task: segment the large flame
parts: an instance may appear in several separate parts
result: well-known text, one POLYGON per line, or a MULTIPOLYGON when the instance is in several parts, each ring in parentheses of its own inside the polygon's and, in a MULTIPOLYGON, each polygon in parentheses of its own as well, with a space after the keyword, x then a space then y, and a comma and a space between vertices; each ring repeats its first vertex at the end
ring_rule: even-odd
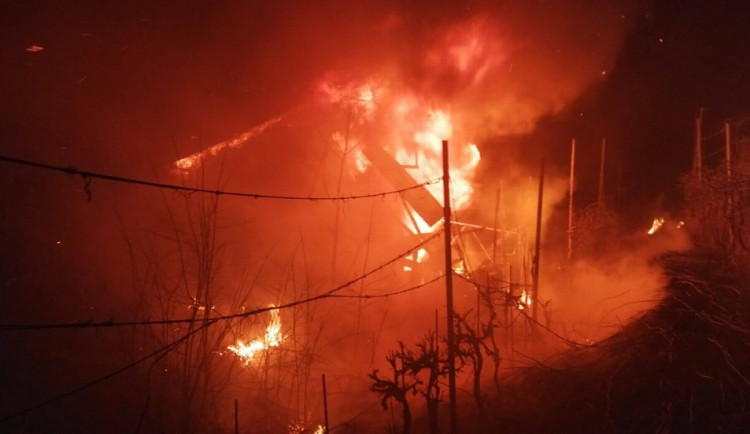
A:
MULTIPOLYGON (((389 86, 380 81, 371 79, 359 85, 350 83, 336 85, 326 81, 319 86, 327 101, 348 112, 347 132, 335 131, 330 137, 350 159, 351 166, 364 173, 370 165, 363 153, 358 149, 364 139, 356 134, 358 129, 367 129, 367 136, 371 136, 372 129, 378 129, 376 136, 380 142, 373 145, 384 147, 418 184, 443 177, 442 140, 448 140, 450 150, 451 204, 456 210, 464 209, 470 202, 473 191, 471 179, 480 160, 480 154, 476 145, 461 137, 461 129, 448 107, 440 107, 420 99, 411 92, 398 90, 395 86, 389 86)), ((404 223, 415 231, 425 233, 433 231, 415 212, 404 216, 404 223)), ((427 184, 427 189, 439 203, 443 203, 442 184, 427 184)))
POLYGON ((236 344, 227 347, 230 351, 237 355, 246 365, 250 363, 256 355, 258 353, 273 347, 278 347, 283 340, 283 336, 281 333, 281 323, 278 310, 270 310, 271 320, 267 327, 265 335, 261 338, 256 339, 247 344, 241 340, 237 340, 236 344))

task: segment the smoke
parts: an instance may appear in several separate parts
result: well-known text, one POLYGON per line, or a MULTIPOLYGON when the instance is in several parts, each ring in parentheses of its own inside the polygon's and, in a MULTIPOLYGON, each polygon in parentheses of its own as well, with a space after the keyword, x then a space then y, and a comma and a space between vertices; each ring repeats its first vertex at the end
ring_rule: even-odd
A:
POLYGON ((399 20, 392 19, 389 28, 393 35, 397 56, 398 72, 406 83, 421 95, 448 101, 468 122, 466 128, 479 137, 529 133, 540 117, 557 113, 591 86, 601 82, 612 68, 624 40, 635 21, 638 5, 631 1, 606 2, 563 2, 517 2, 495 6, 471 4, 446 16, 430 19, 417 13, 399 20))
POLYGON ((549 271, 550 275, 544 278, 540 298, 551 300, 549 312, 555 328, 572 340, 583 343, 592 344, 617 332, 633 320, 659 304, 665 295, 666 280, 659 258, 663 253, 688 250, 691 244, 687 232, 678 228, 671 226, 652 235, 647 235, 647 228, 629 236, 627 242, 614 246, 603 246, 601 255, 596 258, 583 258, 575 261, 568 272, 549 271))

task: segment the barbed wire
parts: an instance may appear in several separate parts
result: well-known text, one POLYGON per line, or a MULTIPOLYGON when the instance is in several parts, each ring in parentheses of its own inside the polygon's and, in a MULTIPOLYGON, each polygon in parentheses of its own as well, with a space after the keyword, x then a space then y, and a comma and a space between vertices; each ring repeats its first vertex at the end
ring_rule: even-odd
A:
POLYGON ((60 172, 81 177, 86 183, 86 192, 90 198, 90 179, 96 179, 171 190, 188 193, 197 193, 210 194, 218 196, 229 196, 259 199, 288 200, 299 201, 342 201, 382 197, 389 195, 398 194, 441 182, 442 178, 437 178, 405 188, 398 189, 381 192, 358 195, 340 196, 304 196, 282 195, 229 191, 214 189, 197 188, 180 185, 150 181, 90 171, 80 170, 72 166, 66 167, 37 162, 8 156, 0 155, 0 162, 11 163, 44 170, 60 172))
POLYGON ((208 321, 223 321, 248 317, 260 314, 268 311, 285 309, 327 298, 380 298, 409 292, 422 287, 437 280, 442 276, 420 285, 391 293, 370 295, 337 295, 336 293, 362 280, 394 263, 409 254, 425 245, 443 233, 442 231, 438 231, 416 245, 369 271, 329 290, 321 294, 303 299, 297 300, 276 306, 269 306, 232 314, 205 318, 187 318, 117 322, 113 321, 97 322, 88 322, 57 324, 6 324, 0 325, 0 332, 7 331, 24 331, 62 329, 75 329, 108 328, 141 326, 201 323, 208 321))
MULTIPOLYGON (((516 311, 523 316, 529 321, 538 326, 550 334, 573 347, 580 348, 590 347, 591 345, 578 342, 565 337, 556 332, 549 327, 543 324, 535 318, 523 310, 519 309, 516 311)), ((468 277, 459 275, 461 278, 479 288, 483 287, 493 289, 493 287, 481 284, 468 277)), ((506 302, 506 304, 511 296, 507 291, 506 293, 502 288, 498 288, 503 292, 505 292, 506 302)), ((539 300, 532 300, 536 303, 539 303, 539 300)), ((522 286, 529 286, 527 285, 519 285, 522 286)))
MULTIPOLYGON (((414 247, 360 276, 319 295, 277 306, 270 306, 236 314, 208 318, 134 322, 122 323, 107 322, 102 323, 40 325, 31 325, 19 326, 24 329, 77 328, 108 327, 142 325, 159 324, 192 323, 199 322, 203 323, 198 327, 189 331, 181 337, 162 347, 124 366, 67 391, 53 396, 23 409, 4 416, 0 419, 0 423, 4 423, 38 409, 62 400, 108 380, 137 366, 152 358, 161 358, 185 341, 191 336, 221 321, 247 317, 269 311, 283 309, 327 298, 383 298, 407 293, 424 287, 441 279, 444 275, 437 276, 429 281, 401 290, 382 294, 360 295, 342 295, 335 293, 380 270, 424 245, 442 233, 437 232, 414 247)), ((2 330, 11 330, 13 327, 3 326, 2 330)))
POLYGON ((433 283, 445 277, 445 274, 441 274, 436 277, 430 280, 414 286, 401 290, 380 294, 346 295, 334 294, 329 298, 339 298, 360 299, 364 299, 385 298, 410 292, 420 289, 433 283))

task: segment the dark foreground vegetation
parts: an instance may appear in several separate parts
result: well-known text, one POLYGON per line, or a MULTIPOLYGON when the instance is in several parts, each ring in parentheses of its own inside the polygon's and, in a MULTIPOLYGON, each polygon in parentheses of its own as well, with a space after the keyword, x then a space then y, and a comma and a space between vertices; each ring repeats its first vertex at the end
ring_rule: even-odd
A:
POLYGON ((469 431, 476 432, 528 433, 557 432, 638 432, 683 433, 750 432, 750 273, 714 255, 694 253, 670 254, 661 258, 668 276, 667 296, 660 305, 609 338, 590 347, 569 352, 552 362, 544 362, 521 370, 488 411, 485 419, 469 431))

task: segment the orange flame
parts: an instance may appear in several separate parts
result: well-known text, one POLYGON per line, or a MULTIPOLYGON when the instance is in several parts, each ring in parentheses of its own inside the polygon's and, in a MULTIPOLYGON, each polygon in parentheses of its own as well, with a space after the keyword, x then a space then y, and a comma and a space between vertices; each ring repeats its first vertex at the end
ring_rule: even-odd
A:
POLYGON ((174 163, 177 168, 183 170, 189 170, 197 168, 206 157, 210 155, 214 156, 226 148, 235 148, 244 144, 253 138, 263 133, 266 129, 280 121, 282 117, 276 117, 260 124, 249 130, 242 133, 231 139, 217 143, 205 150, 188 156, 178 160, 174 163))
POLYGON ((278 310, 270 310, 271 320, 267 327, 265 335, 263 338, 256 339, 248 344, 238 339, 236 345, 231 345, 226 348, 237 355, 247 365, 251 362, 257 353, 267 350, 273 347, 278 347, 283 340, 283 336, 281 333, 281 323, 278 310))
MULTIPOLYGON (((370 80, 362 84, 337 85, 326 82, 319 85, 328 102, 348 111, 349 122, 347 133, 334 132, 330 138, 350 157, 351 165, 361 174, 368 169, 370 163, 358 148, 362 138, 357 136, 357 127, 382 128, 379 135, 383 140, 383 145, 414 179, 418 184, 442 177, 442 140, 450 140, 450 169, 452 206, 456 209, 463 209, 469 204, 473 191, 471 179, 480 160, 480 154, 475 144, 464 142, 460 137, 461 129, 456 127, 454 118, 449 110, 431 106, 408 92, 397 94, 384 85, 377 86, 377 80, 370 80)), ((428 233, 433 230, 416 213, 405 211, 404 222, 413 232, 428 233)), ((442 184, 427 184, 428 190, 439 203, 443 202, 442 184)))
POLYGON ((652 235, 656 232, 662 227, 665 222, 665 220, 663 217, 659 217, 654 219, 651 227, 647 233, 648 235, 652 235))
POLYGON ((518 301, 518 308, 519 310, 523 310, 532 305, 532 301, 531 297, 528 294, 526 290, 523 290, 521 295, 518 301))

